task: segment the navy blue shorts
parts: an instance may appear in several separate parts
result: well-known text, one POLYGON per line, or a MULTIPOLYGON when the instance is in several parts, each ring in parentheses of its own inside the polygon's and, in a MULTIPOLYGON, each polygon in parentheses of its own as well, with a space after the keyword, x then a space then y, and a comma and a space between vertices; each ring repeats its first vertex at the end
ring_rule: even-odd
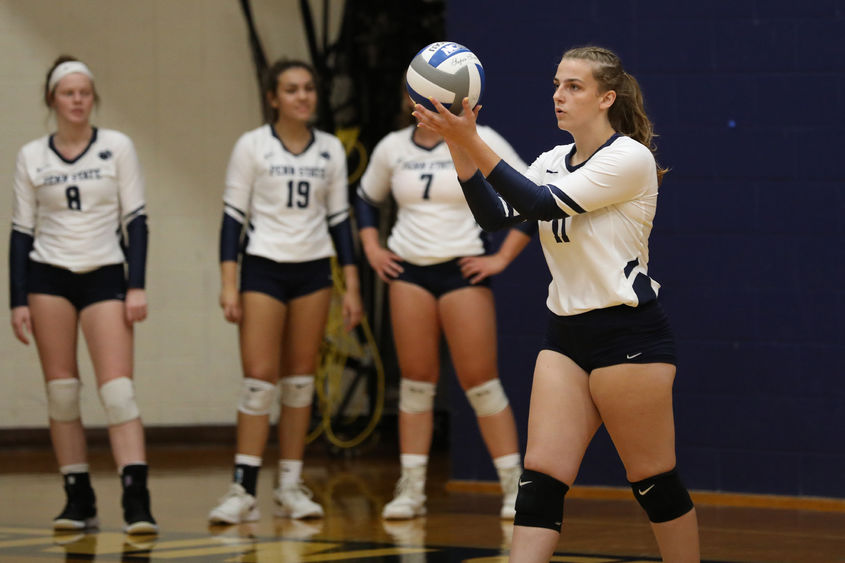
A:
POLYGON ((266 294, 284 303, 294 299, 332 286, 331 259, 325 258, 311 261, 282 263, 254 255, 244 254, 241 262, 240 287, 241 292, 252 291, 266 294))
POLYGON ((448 261, 427 266, 418 266, 403 261, 401 265, 404 271, 395 279, 419 286, 438 298, 449 292, 467 287, 489 287, 490 283, 489 277, 477 283, 473 284, 462 275, 457 258, 448 261))
POLYGON ((27 282, 27 291, 31 294, 46 294, 66 298, 79 311, 92 304, 108 300, 117 300, 124 301, 127 288, 127 283, 123 264, 107 265, 86 273, 75 273, 69 270, 51 265, 30 260, 29 264, 27 282))
POLYGON ((570 358, 588 373, 597 368, 626 363, 665 363, 677 365, 674 337, 666 315, 658 302, 654 300, 636 307, 621 305, 570 316, 557 316, 551 312, 545 338, 542 348, 558 352, 570 358))

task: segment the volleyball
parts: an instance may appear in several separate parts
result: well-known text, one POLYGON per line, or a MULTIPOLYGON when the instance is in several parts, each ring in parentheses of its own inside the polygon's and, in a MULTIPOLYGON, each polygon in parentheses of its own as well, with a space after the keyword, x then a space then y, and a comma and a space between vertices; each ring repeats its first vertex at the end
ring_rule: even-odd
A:
POLYGON ((452 42, 437 42, 429 45, 418 52, 409 65, 406 75, 406 88, 413 101, 435 112, 434 106, 430 103, 429 98, 434 98, 455 115, 459 115, 463 112, 462 99, 468 96, 470 109, 474 107, 480 100, 484 90, 485 77, 482 65, 477 56, 465 46, 452 42))

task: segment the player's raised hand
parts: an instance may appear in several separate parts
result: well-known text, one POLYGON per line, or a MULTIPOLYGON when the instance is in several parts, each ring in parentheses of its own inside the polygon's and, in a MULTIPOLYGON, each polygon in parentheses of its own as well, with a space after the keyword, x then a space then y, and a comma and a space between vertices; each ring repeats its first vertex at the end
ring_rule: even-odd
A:
POLYGON ((434 98, 429 99, 437 111, 433 112, 419 104, 415 105, 412 115, 417 119, 419 127, 424 127, 442 135, 447 142, 463 145, 468 143, 477 134, 476 127, 477 116, 482 106, 478 105, 473 108, 469 107, 469 99, 465 97, 462 101, 463 112, 457 116, 453 114, 434 98))

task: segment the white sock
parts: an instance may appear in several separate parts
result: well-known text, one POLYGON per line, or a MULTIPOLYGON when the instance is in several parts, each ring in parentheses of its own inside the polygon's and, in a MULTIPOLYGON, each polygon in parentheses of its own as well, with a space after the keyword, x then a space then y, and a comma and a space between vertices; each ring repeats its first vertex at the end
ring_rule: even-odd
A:
POLYGON ((493 459, 494 466, 497 470, 508 469, 521 465, 521 457, 519 453, 514 453, 501 456, 493 459))
POLYGON ((262 458, 258 456, 249 455, 245 454, 236 454, 235 459, 235 464, 245 465, 255 467, 261 467, 262 463, 262 458))
POLYGON ((283 459, 279 461, 280 485, 282 489, 295 485, 299 483, 303 466, 303 460, 293 460, 283 459))
POLYGON ((409 469, 423 467, 423 468, 427 466, 429 456, 421 454, 400 454, 400 464, 403 469, 409 469))
POLYGON ((71 464, 62 466, 59 468, 61 475, 67 475, 73 473, 89 473, 89 465, 86 463, 79 463, 77 464, 71 464))

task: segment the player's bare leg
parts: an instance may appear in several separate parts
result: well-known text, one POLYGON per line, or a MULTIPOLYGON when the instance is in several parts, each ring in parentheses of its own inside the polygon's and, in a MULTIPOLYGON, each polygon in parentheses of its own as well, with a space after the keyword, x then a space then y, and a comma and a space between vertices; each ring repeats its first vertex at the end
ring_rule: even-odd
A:
MULTIPOLYGON (((588 374, 570 359, 558 353, 543 349, 538 356, 535 368, 530 404, 525 463, 526 471, 530 470, 547 476, 570 487, 574 481, 587 447, 602 421, 590 397, 588 374)), ((547 563, 554 552, 561 533, 548 527, 514 525, 510 562, 523 563, 547 563)), ((537 483, 526 483, 527 479, 521 482, 521 486, 528 486, 537 483)), ((557 526, 557 521, 544 523, 550 526, 557 526)))
MULTIPOLYGON (((628 481, 635 482, 673 470, 676 464, 674 422, 672 406, 672 388, 676 368, 671 364, 654 363, 650 364, 623 364, 594 370, 590 378, 591 394, 626 469, 628 481)), ((675 563, 695 562, 700 561, 697 519, 694 508, 670 521, 651 524, 664 561, 675 563)))

